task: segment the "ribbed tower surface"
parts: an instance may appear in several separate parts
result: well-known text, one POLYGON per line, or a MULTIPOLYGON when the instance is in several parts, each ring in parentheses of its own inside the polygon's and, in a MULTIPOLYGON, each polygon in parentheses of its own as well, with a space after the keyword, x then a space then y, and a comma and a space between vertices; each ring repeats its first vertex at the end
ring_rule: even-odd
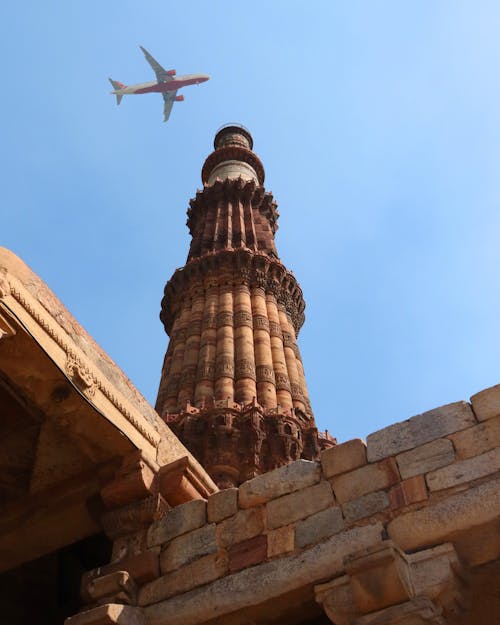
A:
POLYGON ((170 339, 163 367, 156 409, 220 487, 235 486, 256 475, 301 458, 316 459, 321 448, 333 444, 331 439, 319 438, 309 400, 302 362, 296 338, 304 320, 304 302, 302 292, 295 278, 279 260, 274 241, 278 217, 277 204, 263 186, 265 174, 261 161, 253 151, 253 139, 246 129, 237 125, 228 125, 217 131, 213 150, 202 167, 203 188, 190 203, 187 223, 192 239, 186 265, 176 271, 166 286, 160 316, 170 339))

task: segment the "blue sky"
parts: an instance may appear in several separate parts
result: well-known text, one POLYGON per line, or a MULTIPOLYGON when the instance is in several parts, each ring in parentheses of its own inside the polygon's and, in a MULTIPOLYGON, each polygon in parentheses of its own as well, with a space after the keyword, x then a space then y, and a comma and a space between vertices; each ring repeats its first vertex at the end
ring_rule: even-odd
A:
POLYGON ((266 167, 266 188, 275 194, 281 214, 277 243, 280 256, 300 281, 307 302, 306 321, 299 339, 317 423, 345 441, 439 405, 465 398, 500 381, 500 176, 500 40, 498 36, 500 5, 496 2, 411 2, 258 0, 254 2, 76 1, 2 3, 0 10, 0 49, 2 61, 1 243, 21 256, 43 279, 153 404, 167 341, 158 317, 163 286, 176 267, 184 265, 189 243, 185 212, 200 183, 200 172, 218 126, 233 121, 245 124, 253 134, 255 149, 266 167), (153 79, 138 46, 143 45, 168 69, 212 74, 211 82, 184 90, 186 101, 175 105, 169 124, 162 124, 162 99, 155 95, 127 97, 117 109, 106 77, 130 83, 153 79))

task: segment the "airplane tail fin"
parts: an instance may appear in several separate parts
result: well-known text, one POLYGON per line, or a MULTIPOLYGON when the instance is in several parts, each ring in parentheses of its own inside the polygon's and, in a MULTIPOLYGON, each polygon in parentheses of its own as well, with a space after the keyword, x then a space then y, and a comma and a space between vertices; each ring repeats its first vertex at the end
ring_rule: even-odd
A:
POLYGON ((109 77, 109 81, 113 87, 115 91, 112 92, 112 94, 116 95, 117 105, 119 105, 122 99, 123 95, 115 93, 116 90, 120 90, 126 87, 127 86, 118 81, 113 80, 109 77))

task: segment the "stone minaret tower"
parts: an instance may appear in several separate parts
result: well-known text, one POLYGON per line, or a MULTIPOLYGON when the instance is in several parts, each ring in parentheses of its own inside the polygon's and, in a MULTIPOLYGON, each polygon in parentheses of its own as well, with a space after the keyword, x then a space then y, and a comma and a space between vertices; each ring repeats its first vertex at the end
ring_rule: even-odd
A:
POLYGON ((176 271, 166 286, 160 316, 170 340, 163 367, 156 408, 177 435, 203 465, 219 487, 228 487, 299 458, 316 459, 321 447, 333 444, 330 438, 319 439, 309 401, 304 372, 296 337, 304 320, 304 298, 296 279, 279 260, 274 239, 278 217, 277 204, 263 186, 265 174, 261 161, 253 151, 253 139, 242 126, 228 125, 219 130, 214 141, 215 151, 208 156, 202 170, 203 189, 190 202, 187 223, 192 239, 186 265, 176 271))

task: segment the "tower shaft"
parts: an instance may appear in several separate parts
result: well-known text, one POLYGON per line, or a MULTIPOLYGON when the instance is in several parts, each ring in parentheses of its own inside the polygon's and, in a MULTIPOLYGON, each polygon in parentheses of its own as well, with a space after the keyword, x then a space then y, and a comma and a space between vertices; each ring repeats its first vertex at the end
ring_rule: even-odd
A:
POLYGON ((186 266, 176 271, 166 286, 160 315, 170 339, 163 367, 156 408, 173 430, 205 467, 220 487, 236 485, 253 476, 302 457, 313 460, 327 440, 319 440, 309 400, 302 362, 296 338, 303 322, 305 305, 301 290, 295 278, 279 260, 274 241, 278 215, 276 202, 264 188, 264 168, 254 152, 252 139, 247 130, 237 126, 226 126, 217 133, 214 144, 216 150, 206 159, 202 172, 204 187, 190 203, 187 222, 192 238, 186 266))

